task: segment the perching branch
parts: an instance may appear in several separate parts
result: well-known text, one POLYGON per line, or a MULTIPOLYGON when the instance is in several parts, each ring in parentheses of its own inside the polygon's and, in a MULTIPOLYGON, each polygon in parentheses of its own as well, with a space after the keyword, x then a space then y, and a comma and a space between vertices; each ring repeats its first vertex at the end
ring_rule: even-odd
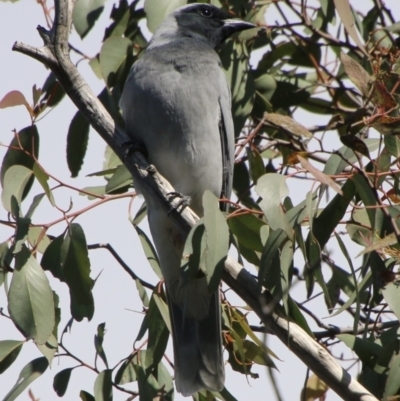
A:
MULTIPOLYGON (((34 58, 44 64, 52 70, 68 95, 89 122, 124 163, 136 181, 140 181, 141 192, 146 192, 146 197, 150 197, 155 201, 167 212, 178 203, 178 199, 169 199, 167 194, 174 191, 172 187, 154 168, 148 164, 141 153, 137 152, 127 154, 125 145, 130 139, 123 130, 117 126, 111 117, 86 83, 75 66, 71 61, 69 55, 68 37, 71 26, 71 17, 74 4, 74 0, 55 0, 55 17, 54 24, 51 31, 39 26, 38 31, 44 42, 44 47, 37 48, 18 42, 13 45, 14 50, 34 58)), ((267 307, 261 304, 259 285, 247 270, 230 258, 227 258, 223 279, 257 314, 271 332, 277 335, 280 340, 287 346, 312 370, 331 388, 341 397, 346 400, 359 400, 368 401, 377 400, 371 394, 342 368, 326 350, 299 327, 274 313, 269 312, 267 307)), ((169 216, 184 238, 198 218, 188 207, 181 212, 173 211, 169 216)))

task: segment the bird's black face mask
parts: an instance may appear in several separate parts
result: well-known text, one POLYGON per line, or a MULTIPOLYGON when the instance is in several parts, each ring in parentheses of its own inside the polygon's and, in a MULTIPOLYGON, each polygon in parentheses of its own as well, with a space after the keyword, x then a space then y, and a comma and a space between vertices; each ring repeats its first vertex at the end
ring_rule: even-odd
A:
POLYGON ((175 17, 180 31, 183 36, 189 36, 204 37, 215 49, 222 44, 228 37, 237 32, 248 29, 253 28, 253 24, 243 21, 233 19, 224 11, 214 6, 203 4, 194 4, 181 10, 175 17))

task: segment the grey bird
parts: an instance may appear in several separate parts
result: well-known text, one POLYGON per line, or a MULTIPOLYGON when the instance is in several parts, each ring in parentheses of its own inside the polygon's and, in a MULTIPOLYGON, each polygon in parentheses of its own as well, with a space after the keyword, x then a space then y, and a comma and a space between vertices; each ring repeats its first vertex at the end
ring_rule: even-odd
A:
MULTIPOLYGON (((170 182, 177 192, 190 197, 190 207, 199 216, 203 216, 202 197, 205 190, 209 190, 217 196, 229 198, 231 193, 234 156, 234 132, 231 108, 231 95, 229 85, 222 69, 220 59, 215 49, 234 33, 254 27, 251 23, 233 19, 225 12, 211 5, 198 3, 181 7, 165 18, 153 36, 143 56, 133 65, 124 87, 120 102, 124 117, 127 133, 133 141, 141 142, 146 148, 149 162, 170 182)), ((220 296, 218 291, 209 293, 205 276, 185 281, 180 270, 184 242, 165 212, 145 196, 151 233, 156 247, 165 281, 170 311, 174 352, 176 390, 186 397, 202 389, 219 392, 223 389, 225 376, 222 345, 220 296)))

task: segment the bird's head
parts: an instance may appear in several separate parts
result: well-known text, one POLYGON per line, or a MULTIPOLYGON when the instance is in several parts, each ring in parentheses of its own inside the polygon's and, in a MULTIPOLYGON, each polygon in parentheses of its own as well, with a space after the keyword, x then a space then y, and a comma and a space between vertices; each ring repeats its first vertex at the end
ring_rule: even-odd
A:
POLYGON ((169 15, 160 26, 154 36, 167 34, 169 37, 172 32, 177 38, 186 37, 190 37, 209 42, 214 49, 222 44, 228 37, 237 32, 249 29, 254 28, 254 24, 237 19, 234 19, 224 11, 212 5, 200 3, 194 3, 179 8, 169 15))

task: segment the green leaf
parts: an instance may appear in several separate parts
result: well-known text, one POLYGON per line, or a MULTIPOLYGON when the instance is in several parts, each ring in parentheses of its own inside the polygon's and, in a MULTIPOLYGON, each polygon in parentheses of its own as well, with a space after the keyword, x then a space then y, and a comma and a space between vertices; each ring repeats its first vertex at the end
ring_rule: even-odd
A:
POLYGON ((369 340, 363 339, 350 334, 340 334, 336 336, 336 337, 345 343, 347 347, 348 347, 354 351, 364 364, 372 368, 374 368, 377 359, 382 352, 383 348, 379 345, 369 340))
POLYGON ((259 153, 255 150, 248 148, 247 149, 247 154, 251 173, 252 179, 254 183, 257 183, 258 178, 259 178, 266 173, 263 159, 259 153))
POLYGON ((360 174, 354 174, 351 178, 355 184, 358 194, 363 202, 365 206, 375 206, 372 208, 368 208, 367 211, 371 226, 373 231, 380 233, 383 223, 384 215, 381 209, 375 208, 377 201, 371 187, 368 183, 366 178, 360 174))
POLYGON ((138 233, 141 244, 146 256, 154 272, 155 272, 159 279, 162 279, 163 277, 160 267, 159 261, 154 247, 149 239, 143 230, 142 230, 136 225, 134 225, 134 227, 137 232, 138 233))
POLYGON ((210 292, 216 291, 219 287, 222 273, 229 248, 229 230, 225 219, 219 208, 219 202, 217 197, 208 190, 203 195, 204 219, 206 246, 206 276, 208 287, 210 292))
POLYGON ((332 179, 328 176, 320 171, 311 164, 307 159, 300 156, 300 155, 296 155, 299 161, 303 168, 307 170, 311 175, 313 175, 316 180, 325 185, 328 186, 336 192, 341 195, 343 195, 341 187, 332 179))
POLYGON ((100 372, 95 381, 94 386, 95 401, 112 401, 113 397, 112 384, 112 370, 108 369, 100 372))
POLYGON ((80 393, 80 397, 82 401, 95 401, 95 398, 89 393, 83 390, 81 390, 80 393))
POLYGON ((243 332, 243 338, 249 336, 254 342, 257 346, 262 348, 264 353, 266 353, 278 359, 278 357, 271 349, 266 346, 264 342, 260 340, 250 327, 247 320, 246 316, 241 313, 238 309, 232 308, 230 312, 232 313, 232 319, 236 324, 232 325, 235 327, 235 331, 239 332, 239 324, 243 332))
POLYGON ((38 251, 43 254, 48 246, 50 245, 51 241, 49 237, 45 234, 43 234, 43 230, 41 227, 37 227, 31 226, 29 229, 28 234, 28 238, 29 244, 33 247, 38 251))
POLYGON ((73 368, 68 368, 59 372, 54 376, 53 383, 53 388, 56 393, 59 397, 63 397, 68 387, 69 382, 73 368))
POLYGON ((247 163, 243 162, 237 163, 234 164, 233 187, 235 193, 241 203, 249 208, 253 208, 260 209, 253 198, 252 193, 250 190, 252 184, 250 182, 250 175, 247 163))
POLYGON ((48 340, 43 344, 36 344, 37 347, 41 353, 45 356, 48 361, 50 366, 54 358, 56 352, 58 348, 58 342, 54 334, 51 334, 48 340))
POLYGON ((243 343, 244 354, 247 361, 251 361, 259 365, 267 366, 272 368, 276 368, 275 364, 262 347, 258 346, 253 342, 248 340, 244 340, 243 343))
POLYGON ((293 231, 289 224, 289 222, 286 215, 282 209, 281 203, 285 197, 289 195, 289 190, 286 183, 286 179, 283 175, 272 173, 260 177, 255 188, 256 192, 262 199, 260 206, 266 217, 269 225, 272 230, 282 229, 286 233, 289 239, 293 240, 293 231))
POLYGON ((42 257, 41 264, 45 270, 49 270, 57 278, 68 285, 71 299, 71 313, 75 320, 80 321, 85 317, 91 319, 94 312, 94 302, 92 292, 94 282, 90 277, 90 261, 88 257, 88 253, 85 235, 80 225, 73 223, 69 227, 65 236, 62 235, 54 239, 48 247, 42 257))
POLYGON ((103 361, 107 368, 108 368, 108 364, 106 356, 104 351, 103 344, 104 337, 105 333, 105 323, 102 323, 97 326, 97 335, 95 335, 94 340, 94 341, 96 352, 100 357, 103 361))
POLYGON ((164 355, 167 345, 169 337, 169 330, 156 303, 154 296, 151 299, 149 309, 147 312, 146 317, 148 320, 148 343, 146 353, 146 359, 144 365, 147 372, 151 366, 155 370, 164 355))
POLYGON ((21 217, 16 217, 16 226, 15 239, 15 243, 13 249, 13 253, 15 254, 19 252, 20 252, 22 245, 26 242, 27 236, 28 238, 29 227, 31 223, 31 221, 32 220, 21 217))
POLYGON ((136 285, 140 298, 142 301, 144 307, 147 308, 149 307, 149 300, 148 296, 144 287, 141 283, 139 279, 136 279, 135 281, 136 285))
POLYGON ((136 226, 146 217, 147 213, 147 207, 145 202, 143 202, 133 219, 132 218, 131 223, 135 226, 136 226))
POLYGON ((9 340, 0 341, 0 374, 7 370, 10 365, 15 361, 19 354, 21 350, 24 343, 23 341, 9 340))
POLYGON ((160 295, 154 292, 153 294, 154 300, 162 316, 165 323, 168 328, 169 332, 172 332, 171 327, 171 322, 170 320, 168 307, 164 300, 162 299, 160 295))
MULTIPOLYGON (((346 302, 337 310, 330 316, 332 317, 337 316, 345 310, 351 305, 352 305, 355 300, 357 295, 357 291, 354 291, 346 302)), ((368 272, 363 278, 360 284, 356 284, 358 287, 358 292, 360 295, 365 288, 371 284, 371 279, 372 275, 371 271, 368 271, 368 272)))
POLYGON ((137 380, 136 371, 134 365, 134 361, 132 360, 126 359, 121 365, 116 374, 115 379, 115 383, 117 384, 121 384, 121 385, 136 381, 137 380))
POLYGON ((199 279, 199 269, 205 274, 207 274, 206 262, 205 260, 207 255, 206 250, 206 238, 205 232, 204 219, 202 218, 196 222, 194 226, 191 229, 186 239, 182 254, 183 256, 181 260, 181 271, 185 280, 189 281, 199 279))
POLYGON ((288 297, 288 308, 289 306, 288 314, 293 320, 296 324, 300 326, 310 337, 314 339, 314 335, 307 322, 307 321, 294 300, 289 296, 288 297))
POLYGON ((118 193, 126 191, 128 187, 132 185, 133 181, 132 177, 125 165, 121 165, 116 168, 116 170, 109 180, 106 186, 106 193, 110 194, 114 193, 118 193))
POLYGON ((389 370, 387 380, 385 386, 383 398, 384 400, 388 400, 392 396, 396 395, 400 387, 400 382, 398 379, 400 376, 400 354, 398 354, 393 356, 389 366, 389 370))
MULTIPOLYGON (((341 52, 341 60, 343 64, 345 70, 349 78, 365 97, 369 97, 370 86, 370 82, 372 78, 362 66, 355 60, 346 54, 341 52)), ((352 16, 349 17, 352 18, 352 16)))
MULTIPOLYGON (((0 244, 0 286, 2 285, 5 280, 7 273, 6 273, 9 269, 10 266, 13 259, 13 254, 8 245, 8 240, 5 241, 1 243, 0 244)), ((8 289, 5 290, 8 291, 8 289)), ((7 280, 6 283, 7 285, 7 280)))
POLYGON ((246 45, 245 41, 232 41, 228 42, 224 45, 219 53, 221 60, 223 69, 224 69, 231 88, 232 96, 232 114, 236 137, 239 135, 252 110, 254 102, 254 95, 255 91, 254 86, 253 74, 249 74, 249 51, 246 45))
POLYGON ((177 8, 187 4, 187 0, 145 0, 144 5, 144 9, 146 14, 147 26, 150 32, 154 33, 166 16, 173 12, 177 8))
POLYGON ((264 285, 276 296, 282 297, 280 258, 280 248, 287 240, 287 238, 284 231, 278 229, 271 232, 265 245, 261 258, 259 269, 259 285, 264 285))
POLYGON ((40 101, 40 104, 35 107, 35 113, 38 114, 44 110, 48 107, 54 107, 62 100, 65 95, 65 92, 62 86, 57 79, 53 72, 51 72, 43 85, 42 90, 42 97, 40 101))
POLYGON ((41 260, 41 265, 43 269, 51 272, 53 276, 63 282, 66 282, 64 276, 62 264, 63 263, 61 255, 61 248, 63 244, 64 240, 64 236, 62 235, 55 238, 47 247, 45 251, 41 260))
POLYGON ((24 336, 35 341, 37 344, 44 344, 49 338, 52 333, 55 322, 55 317, 53 295, 47 277, 35 258, 31 254, 29 250, 24 246, 21 251, 15 255, 15 268, 9 291, 9 302, 8 307, 11 319, 24 336))
POLYGON ((103 44, 100 51, 100 56, 99 58, 102 75, 105 82, 108 87, 112 87, 114 84, 116 74, 119 68, 126 58, 131 47, 133 43, 128 38, 111 36, 103 44))
POLYGON ((280 258, 281 282, 282 292, 283 290, 282 299, 287 314, 289 310, 288 303, 288 296, 290 288, 291 282, 291 274, 293 267, 293 243, 290 241, 286 241, 283 245, 281 249, 280 258))
POLYGON ((383 138, 386 148, 392 156, 394 156, 396 159, 400 157, 400 140, 398 136, 394 135, 385 135, 383 138))
POLYGON ((14 165, 9 168, 6 172, 3 179, 3 189, 1 194, 1 198, 3 206, 7 211, 14 214, 13 205, 13 201, 20 205, 27 187, 29 187, 33 175, 32 171, 25 167, 21 165, 14 165))
POLYGON ((36 209, 39 205, 41 201, 45 195, 45 193, 42 193, 35 196, 34 197, 30 206, 26 214, 25 215, 26 218, 31 218, 36 209))
POLYGON ((388 304, 390 308, 394 313, 399 320, 400 320, 400 286, 392 282, 391 282, 387 284, 386 284, 384 288, 382 290, 382 294, 384 298, 388 304))
MULTIPOLYGON (((34 163, 34 158, 38 158, 39 152, 39 136, 36 124, 25 128, 18 132, 18 134, 13 138, 5 155, 2 164, 0 174, 0 182, 4 189, 5 182, 5 174, 10 167, 18 165, 23 166, 30 170, 32 170, 34 163)), ((32 176, 28 182, 27 182, 21 197, 20 200, 24 199, 28 193, 33 183, 33 178, 32 176)))
MULTIPOLYGON (((38 163, 35 163, 33 167, 33 174, 34 172, 36 178, 42 187, 44 191, 52 206, 55 206, 55 201, 51 190, 48 184, 49 176, 41 167, 38 163)), ((40 201, 39 198, 38 201, 40 201)))
POLYGON ((261 253, 263 249, 263 245, 260 238, 260 232, 263 227, 266 227, 266 223, 252 214, 244 214, 231 217, 227 220, 229 227, 232 232, 237 238, 240 243, 247 248, 254 250, 261 253))
POLYGON ((225 388, 218 393, 219 397, 220 398, 225 401, 239 401, 225 388))
MULTIPOLYGON (((348 165, 347 161, 353 163, 357 160, 357 156, 350 147, 345 146, 341 148, 336 152, 342 154, 343 158, 337 154, 333 154, 329 157, 324 169, 323 172, 328 175, 336 175, 342 172, 348 165)), ((373 139, 365 139, 364 142, 367 146, 368 150, 370 153, 374 151, 378 148, 379 144, 379 140, 373 139)))
POLYGON ((104 8, 105 0, 77 0, 74 7, 73 14, 73 23, 76 30, 82 39, 87 35, 94 25, 96 21, 100 16, 104 8))
POLYGON ((70 291, 71 299, 71 313, 75 320, 80 321, 85 317, 91 320, 94 312, 94 301, 92 291, 94 282, 90 277, 90 263, 85 235, 80 225, 73 223, 69 227, 67 234, 61 246, 61 264, 64 277, 70 291))
POLYGON ((343 217, 351 200, 352 200, 355 194, 355 186, 351 180, 347 180, 342 188, 343 196, 338 194, 332 200, 313 221, 312 232, 315 238, 323 249, 329 240, 331 235, 343 217))
POLYGON ((6 396, 4 397, 3 401, 15 401, 18 397, 30 384, 44 373, 48 367, 48 360, 44 357, 40 357, 29 362, 21 371, 16 383, 6 396))
MULTIPOLYGON (((71 173, 71 177, 77 177, 80 170, 83 164, 86 153, 88 142, 90 127, 89 123, 79 110, 74 116, 70 124, 68 129, 67 140, 67 148, 66 148, 68 168, 71 173)), ((83 0, 78 0, 77 5, 81 1, 83 0)))

